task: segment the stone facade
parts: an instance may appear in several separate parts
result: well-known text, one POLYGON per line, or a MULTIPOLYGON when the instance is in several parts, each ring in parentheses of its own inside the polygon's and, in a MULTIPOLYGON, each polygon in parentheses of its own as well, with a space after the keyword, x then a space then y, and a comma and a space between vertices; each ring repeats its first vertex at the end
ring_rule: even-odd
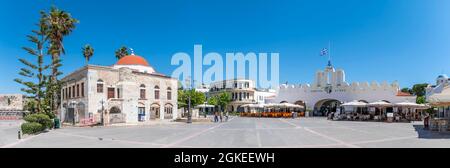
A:
POLYGON ((177 80, 152 71, 147 71, 149 67, 141 65, 145 71, 141 71, 139 65, 129 65, 117 65, 110 66, 106 66, 88 65, 68 75, 61 80, 65 83, 62 90, 62 105, 60 117, 63 121, 70 122, 80 122, 85 119, 89 119, 94 118, 97 123, 103 119, 104 123, 127 123, 150 122, 153 120, 172 120, 177 118, 177 94, 178 82, 177 80))
POLYGON ((292 85, 284 84, 279 87, 277 97, 271 101, 274 103, 287 102, 301 105, 305 105, 308 109, 313 111, 315 115, 324 115, 325 113, 319 111, 324 105, 335 108, 342 103, 353 101, 373 102, 382 100, 390 103, 409 102, 415 102, 416 97, 405 93, 400 92, 399 84, 396 81, 389 85, 386 81, 380 84, 375 81, 371 82, 354 82, 350 84, 346 82, 344 70, 340 69, 336 70, 329 64, 324 71, 317 71, 313 85, 308 84, 292 85))
POLYGON ((0 94, 0 111, 11 111, 13 110, 22 111, 24 106, 24 102, 23 95, 21 94, 0 94))

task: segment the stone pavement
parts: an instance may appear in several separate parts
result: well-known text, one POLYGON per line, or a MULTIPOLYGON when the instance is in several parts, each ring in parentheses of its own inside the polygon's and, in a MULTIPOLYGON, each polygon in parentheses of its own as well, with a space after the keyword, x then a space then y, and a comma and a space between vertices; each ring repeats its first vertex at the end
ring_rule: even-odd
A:
POLYGON ((55 130, 12 143, 6 145, 6 141, 2 143, 3 147, 15 147, 19 148, 28 147, 56 147, 85 148, 89 147, 100 148, 119 148, 123 147, 140 148, 169 148, 176 147, 189 148, 193 147, 206 148, 214 147, 227 148, 233 147, 238 148, 242 147, 257 148, 270 148, 274 147, 281 148, 366 148, 393 147, 406 148, 439 147, 450 148, 450 133, 443 133, 424 131, 421 123, 391 123, 369 122, 339 121, 329 121, 324 118, 309 118, 289 119, 267 118, 248 118, 234 117, 229 122, 217 123, 200 123, 188 124, 184 123, 170 124, 105 127, 86 127, 82 128, 72 127, 55 130))

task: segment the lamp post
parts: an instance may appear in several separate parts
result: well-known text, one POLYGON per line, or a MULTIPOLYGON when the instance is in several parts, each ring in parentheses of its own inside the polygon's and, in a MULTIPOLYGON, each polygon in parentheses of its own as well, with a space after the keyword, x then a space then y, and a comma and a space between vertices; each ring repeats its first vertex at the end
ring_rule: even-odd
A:
POLYGON ((104 126, 104 104, 105 102, 103 98, 100 102, 102 106, 101 115, 101 125, 104 126))
POLYGON ((191 94, 190 92, 192 88, 191 83, 191 78, 189 76, 185 79, 187 80, 185 81, 188 93, 188 111, 187 122, 188 124, 192 123, 192 119, 191 106, 191 94))

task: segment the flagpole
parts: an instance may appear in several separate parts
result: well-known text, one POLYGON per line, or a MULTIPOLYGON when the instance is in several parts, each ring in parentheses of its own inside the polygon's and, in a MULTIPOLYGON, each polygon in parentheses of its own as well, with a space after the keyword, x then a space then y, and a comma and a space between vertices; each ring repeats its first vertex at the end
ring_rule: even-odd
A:
POLYGON ((329 57, 328 60, 331 66, 331 44, 329 43, 331 43, 329 40, 328 47, 329 49, 328 53, 329 57))

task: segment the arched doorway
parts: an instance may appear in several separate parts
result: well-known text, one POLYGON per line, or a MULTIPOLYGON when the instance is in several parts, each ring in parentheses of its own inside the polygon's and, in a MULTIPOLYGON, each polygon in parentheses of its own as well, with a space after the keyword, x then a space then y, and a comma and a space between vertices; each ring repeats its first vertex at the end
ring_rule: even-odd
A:
POLYGON ((341 102, 335 99, 324 99, 317 102, 314 107, 313 115, 316 116, 326 116, 328 113, 333 112, 337 112, 339 107, 341 103, 341 102))
POLYGON ((121 113, 121 109, 119 107, 115 106, 114 106, 110 108, 109 113, 109 122, 113 124, 114 123, 124 123, 125 121, 125 117, 123 113, 121 113))
POLYGON ((151 105, 150 108, 150 119, 159 119, 160 117, 160 105, 156 103, 155 103, 151 105))

